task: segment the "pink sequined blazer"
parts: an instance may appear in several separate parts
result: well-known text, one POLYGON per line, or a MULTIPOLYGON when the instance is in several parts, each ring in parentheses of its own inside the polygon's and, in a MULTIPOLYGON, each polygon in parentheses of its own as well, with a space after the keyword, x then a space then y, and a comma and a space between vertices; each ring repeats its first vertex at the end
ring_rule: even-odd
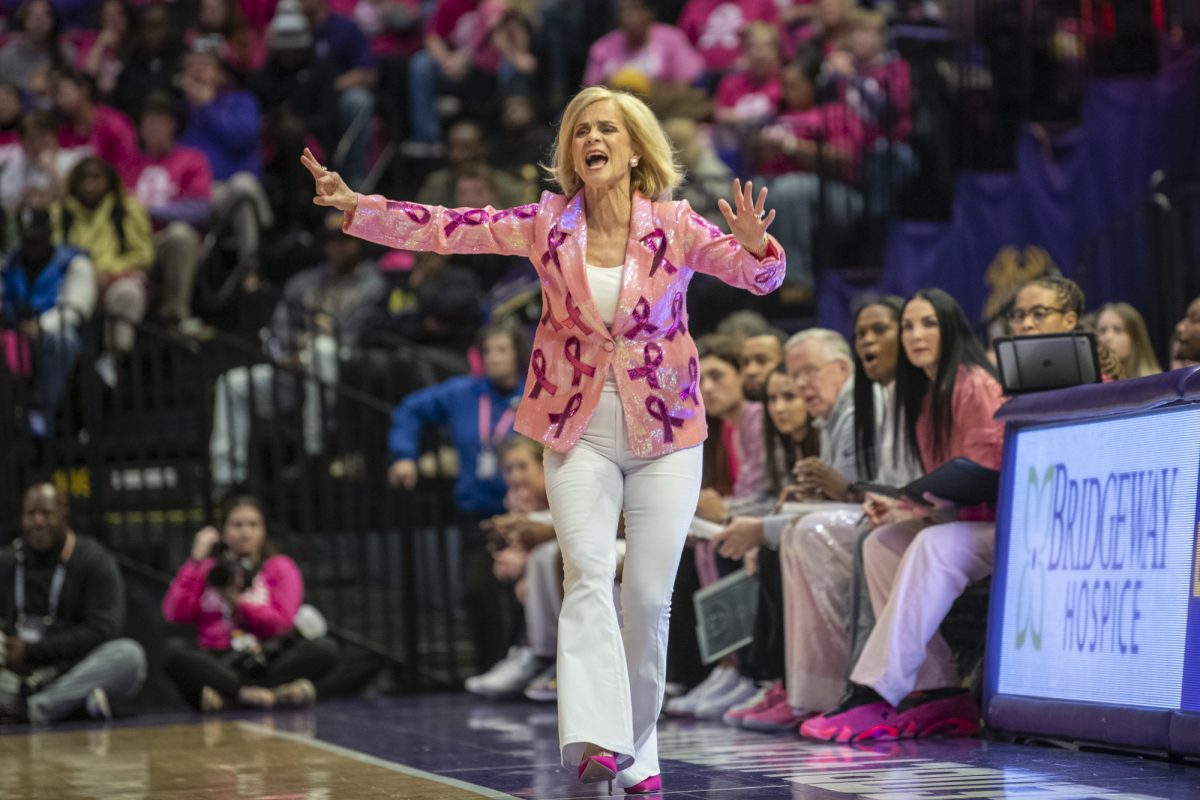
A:
POLYGON ((686 289, 696 270, 757 294, 766 294, 781 286, 785 272, 785 256, 777 241, 769 238, 767 253, 760 259, 745 251, 733 236, 725 234, 691 209, 687 201, 655 202, 634 194, 630 234, 617 311, 611 330, 603 322, 593 302, 586 275, 587 229, 582 192, 569 199, 547 191, 538 203, 509 209, 451 209, 388 200, 379 196, 359 196, 358 208, 346 218, 345 232, 393 248, 451 253, 493 253, 529 257, 541 278, 544 313, 536 332, 524 398, 518 409, 514 429, 561 453, 570 449, 585 432, 599 400, 609 367, 613 368, 622 401, 631 449, 639 457, 654 457, 702 443, 708 430, 700 396, 697 350, 687 328, 686 289))

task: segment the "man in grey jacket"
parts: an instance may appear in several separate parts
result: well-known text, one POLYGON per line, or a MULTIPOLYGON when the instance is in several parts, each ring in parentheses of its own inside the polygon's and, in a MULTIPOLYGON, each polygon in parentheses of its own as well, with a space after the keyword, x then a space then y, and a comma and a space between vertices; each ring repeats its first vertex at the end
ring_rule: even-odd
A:
MULTIPOLYGON (((840 334, 828 329, 812 328, 794 335, 786 344, 785 361, 789 373, 795 381, 820 434, 820 455, 802 460, 796 467, 796 480, 802 492, 813 499, 846 500, 851 484, 858 480, 854 398, 854 370, 848 343, 840 334)), ((793 515, 778 514, 763 518, 737 517, 715 540, 721 554, 736 559, 752 548, 764 545, 776 550, 784 528, 793 515)))

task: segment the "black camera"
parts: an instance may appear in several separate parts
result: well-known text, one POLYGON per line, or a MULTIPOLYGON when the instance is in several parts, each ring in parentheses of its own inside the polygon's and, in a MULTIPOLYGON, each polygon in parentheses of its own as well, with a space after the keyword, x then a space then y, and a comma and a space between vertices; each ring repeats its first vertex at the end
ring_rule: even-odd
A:
POLYGON ((253 579, 255 571, 251 562, 247 559, 240 559, 222 543, 218 543, 212 551, 216 562, 207 575, 206 581, 209 586, 222 590, 236 585, 240 579, 241 588, 248 588, 253 579))

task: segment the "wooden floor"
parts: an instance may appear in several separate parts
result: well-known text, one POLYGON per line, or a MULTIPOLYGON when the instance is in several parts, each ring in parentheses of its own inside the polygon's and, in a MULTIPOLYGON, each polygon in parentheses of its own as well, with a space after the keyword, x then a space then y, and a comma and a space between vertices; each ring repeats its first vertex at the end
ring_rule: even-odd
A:
POLYGON ((0 736, 0 798, 7 800, 73 800, 83 798, 169 800, 262 798, 270 800, 407 798, 411 800, 466 800, 470 798, 510 798, 505 794, 376 759, 333 745, 248 722, 207 721, 201 724, 38 732, 27 736, 0 736))

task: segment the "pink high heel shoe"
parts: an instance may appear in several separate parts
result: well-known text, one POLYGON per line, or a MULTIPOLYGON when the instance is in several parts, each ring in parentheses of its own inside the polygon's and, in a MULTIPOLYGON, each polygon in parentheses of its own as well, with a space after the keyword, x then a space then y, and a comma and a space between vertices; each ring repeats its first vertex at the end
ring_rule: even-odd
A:
POLYGON ((617 768, 615 755, 593 755, 585 758, 579 765, 578 774, 580 782, 586 784, 608 782, 608 790, 610 797, 612 794, 612 783, 617 774, 617 768))
POLYGON ((626 794, 648 794, 654 792, 658 792, 662 790, 662 783, 660 775, 653 775, 633 786, 624 789, 626 794))

